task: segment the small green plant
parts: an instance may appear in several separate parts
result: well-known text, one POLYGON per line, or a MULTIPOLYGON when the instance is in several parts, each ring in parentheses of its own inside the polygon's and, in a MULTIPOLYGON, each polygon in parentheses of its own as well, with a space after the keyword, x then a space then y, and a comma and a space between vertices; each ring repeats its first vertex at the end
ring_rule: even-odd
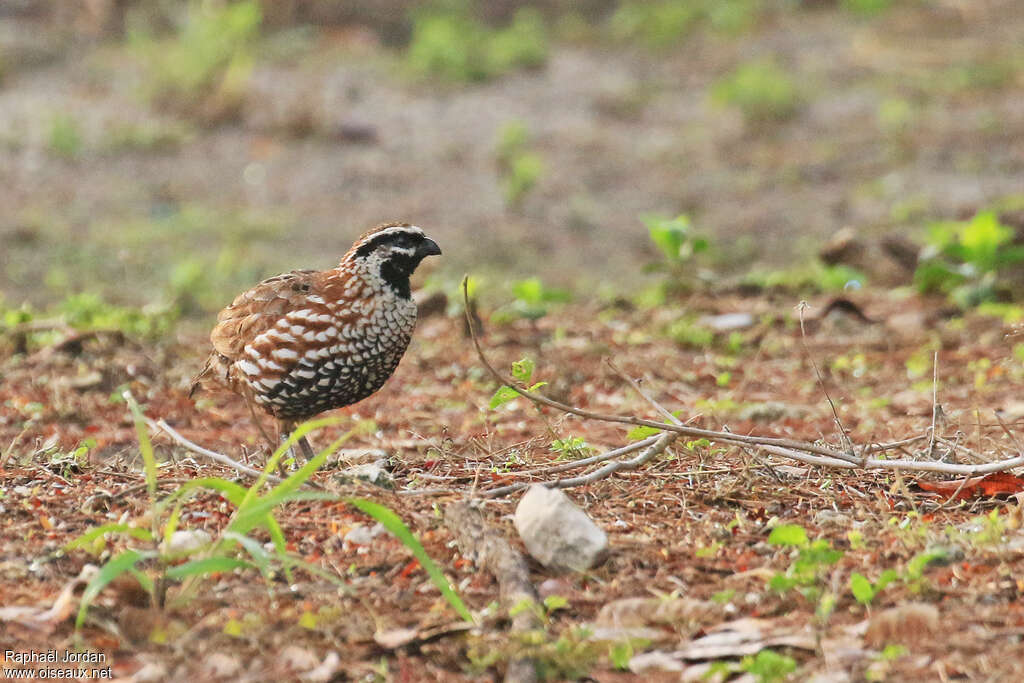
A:
POLYGON ((134 335, 151 337, 163 334, 169 330, 175 319, 174 312, 165 308, 138 309, 111 304, 96 294, 84 292, 70 295, 57 306, 57 311, 65 322, 71 327, 82 330, 116 330, 134 335))
POLYGON ((681 346, 699 350, 708 348, 714 343, 714 331, 700 324, 691 317, 684 317, 670 323, 665 332, 668 337, 681 346))
POLYGON ((873 583, 860 573, 855 572, 850 576, 849 586, 852 594, 857 601, 863 605, 870 605, 876 596, 887 586, 895 580, 899 578, 899 573, 891 569, 887 569, 882 572, 877 581, 873 583))
POLYGON ((69 114, 61 113, 53 116, 51 120, 48 136, 48 145, 51 152, 62 158, 71 160, 79 157, 83 148, 83 136, 77 120, 69 114))
POLYGON ((902 98, 890 98, 884 100, 879 104, 876 116, 878 126, 882 132, 891 137, 897 138, 906 134, 914 122, 916 115, 913 105, 907 100, 902 98))
POLYGON ((787 680, 791 674, 797 670, 797 663, 793 658, 779 654, 771 650, 766 649, 758 652, 756 656, 747 656, 742 659, 740 665, 740 670, 750 674, 760 683, 776 683, 787 680))
POLYGON ((900 578, 912 593, 920 593, 928 589, 928 582, 924 575, 925 569, 931 565, 945 562, 949 556, 948 551, 942 548, 925 549, 918 553, 908 562, 900 578))
POLYGON ((157 40, 147 35, 134 34, 132 40, 148 71, 146 96, 156 103, 179 111, 198 114, 211 121, 222 120, 236 114, 246 89, 252 66, 252 46, 259 34, 262 17, 260 3, 256 0, 243 0, 225 3, 214 3, 192 0, 189 4, 182 30, 170 40, 157 40))
MULTIPOLYGON (((532 359, 524 358, 519 361, 513 363, 511 369, 513 377, 520 382, 528 386, 527 391, 533 392, 547 384, 544 382, 538 382, 531 385, 530 384, 535 365, 532 359)), ((519 394, 509 386, 503 384, 495 393, 492 397, 489 406, 491 411, 519 397, 519 394)))
POLYGON ((815 292, 840 291, 857 288, 867 280, 863 273, 845 264, 828 265, 816 260, 809 264, 793 268, 767 271, 755 271, 747 275, 744 280, 747 284, 767 289, 777 289, 798 292, 815 292))
POLYGON ((470 637, 467 656, 475 673, 482 673, 500 662, 512 659, 529 659, 533 661, 540 680, 574 680, 583 677, 599 658, 604 646, 591 638, 592 633, 587 627, 573 627, 556 632, 553 614, 568 607, 568 601, 563 596, 553 595, 547 597, 540 603, 528 599, 518 602, 509 609, 510 618, 525 612, 532 613, 540 624, 541 628, 517 634, 513 639, 491 635, 470 637))
POLYGON ((998 508, 993 508, 987 515, 971 518, 971 525, 978 529, 972 532, 969 537, 970 542, 977 547, 983 547, 997 545, 1003 543, 1007 527, 1005 522, 998 508))
POLYGON ((702 26, 709 26, 712 30, 729 34, 741 33, 754 25, 760 17, 764 6, 763 0, 690 0, 683 2, 676 0, 636 1, 632 0, 620 4, 609 20, 608 29, 614 40, 638 42, 649 48, 659 50, 681 44, 692 31, 702 26))
POLYGON ((785 572, 776 573, 769 581, 769 588, 783 593, 794 589, 816 604, 823 593, 821 582, 825 570, 838 562, 843 557, 843 552, 832 548, 831 543, 826 539, 809 540, 803 527, 798 525, 779 525, 772 529, 767 542, 772 545, 795 548, 797 552, 795 557, 785 572))
POLYGON ((574 459, 586 457, 595 452, 594 448, 588 445, 586 441, 581 437, 570 436, 563 439, 556 439, 551 442, 551 449, 559 454, 557 460, 570 458, 574 459))
POLYGON ((177 317, 174 310, 155 306, 142 309, 111 304, 95 293, 84 292, 68 296, 62 301, 45 311, 39 311, 26 304, 13 308, 6 307, 0 297, 0 343, 14 342, 15 352, 23 353, 59 341, 64 332, 44 325, 38 330, 26 330, 20 333, 14 331, 34 320, 45 320, 58 323, 57 327, 67 327, 86 332, 121 332, 132 336, 153 337, 164 334, 171 329, 177 317))
POLYGON ((512 284, 512 292, 515 297, 510 306, 510 311, 514 317, 536 320, 546 316, 550 311, 551 306, 571 301, 571 295, 567 290, 549 287, 538 278, 534 277, 518 281, 512 284))
POLYGON ((528 599, 524 599, 512 606, 509 610, 509 617, 512 618, 524 612, 528 611, 534 613, 538 620, 546 625, 550 624, 552 614, 557 611, 568 607, 569 603, 565 597, 557 595, 552 595, 544 598, 540 604, 528 599))
POLYGON ((712 92, 712 99, 719 104, 739 109, 749 123, 758 124, 783 121, 792 117, 798 110, 801 98, 796 82, 785 70, 774 61, 769 59, 749 62, 740 66, 734 71, 714 85, 712 92))
POLYGON ((542 16, 534 8, 522 8, 517 11, 510 25, 500 29, 493 29, 476 20, 469 11, 469 3, 449 2, 447 7, 433 7, 415 12, 413 19, 413 32, 406 54, 406 63, 413 74, 420 77, 435 77, 454 82, 470 82, 487 80, 516 69, 541 67, 546 63, 548 56, 548 41, 547 30, 542 16))
MULTIPOLYGON (((268 583, 276 572, 282 570, 290 583, 293 570, 297 568, 343 587, 342 579, 289 553, 284 533, 275 516, 275 511, 291 501, 340 500, 336 495, 321 491, 300 490, 331 454, 357 431, 350 430, 283 481, 263 492, 270 476, 298 439, 315 429, 340 422, 336 417, 301 424, 269 459, 262 473, 248 489, 234 482, 214 477, 192 480, 163 498, 157 498, 158 466, 141 409, 130 394, 124 395, 135 423, 150 507, 138 520, 113 522, 91 529, 68 544, 66 550, 84 548, 98 555, 105 550, 108 536, 122 536, 130 546, 111 556, 85 586, 76 620, 76 631, 83 625, 93 601, 110 582, 123 575, 131 575, 150 596, 153 607, 165 607, 168 588, 181 582, 173 601, 181 605, 191 599, 198 582, 221 572, 257 569, 268 583), (204 490, 221 495, 235 510, 219 534, 184 550, 172 547, 184 507, 192 496, 204 490), (273 550, 266 550, 263 543, 249 534, 260 530, 269 536, 273 550)), ((355 499, 348 502, 380 522, 411 550, 450 605, 466 620, 473 621, 469 611, 419 543, 392 511, 371 501, 355 499)))
POLYGON ((678 44, 702 18, 701 8, 695 3, 672 0, 661 0, 652 2, 627 1, 620 4, 609 21, 609 29, 613 37, 619 40, 639 41, 651 48, 659 49, 678 44))
POLYGON ((844 9, 852 13, 863 16, 873 16, 887 9, 893 4, 894 0, 842 0, 841 5, 844 9))
MULTIPOLYGON (((661 430, 643 425, 631 428, 627 434, 627 439, 631 441, 639 441, 661 433, 661 430)), ((710 445, 709 441, 705 439, 687 442, 686 447, 691 450, 697 447, 706 447, 710 445)), ((682 408, 671 413, 674 417, 678 418, 683 412, 682 408)), ((665 423, 668 424, 672 422, 666 418, 665 423)))
POLYGON ((517 121, 512 121, 505 124, 500 130, 496 147, 496 157, 502 190, 507 207, 518 207, 540 179, 544 171, 544 163, 540 156, 529 149, 529 134, 524 123, 517 121))
POLYGON ((648 232, 648 236, 663 257, 663 261, 653 263, 645 269, 649 271, 660 271, 666 273, 666 281, 663 288, 665 295, 684 293, 693 290, 698 282, 696 269, 694 262, 699 255, 708 251, 710 244, 707 239, 694 233, 692 223, 687 215, 679 215, 674 218, 652 215, 640 217, 648 232))
POLYGON ((745 656, 740 662, 724 660, 711 662, 711 666, 704 675, 705 680, 723 681, 738 673, 746 673, 753 677, 758 683, 778 683, 788 680, 791 674, 796 671, 797 664, 794 659, 785 655, 781 655, 771 650, 765 649, 760 651, 754 656, 745 656))
POLYGON ((928 229, 927 244, 914 275, 916 285, 921 292, 945 294, 960 307, 966 309, 1011 293, 1009 282, 1003 278, 1024 263, 1024 245, 1014 243, 1014 230, 1000 222, 994 211, 983 211, 966 221, 949 221, 932 223, 928 229))

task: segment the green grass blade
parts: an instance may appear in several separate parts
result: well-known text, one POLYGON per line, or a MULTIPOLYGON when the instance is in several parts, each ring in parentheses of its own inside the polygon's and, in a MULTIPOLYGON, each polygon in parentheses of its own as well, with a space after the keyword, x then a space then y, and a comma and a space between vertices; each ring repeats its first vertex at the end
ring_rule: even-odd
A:
POLYGON ((132 550, 126 550, 112 558, 93 576, 86 586, 81 597, 80 606, 75 624, 76 630, 80 629, 84 622, 88 610, 92 603, 102 590, 112 581, 122 574, 134 569, 136 564, 145 559, 155 556, 155 553, 132 550))
POLYGON ((179 498, 191 494, 200 489, 209 489, 223 494, 226 499, 237 506, 241 503, 248 489, 234 482, 215 477, 208 477, 189 481, 163 498, 158 505, 163 509, 179 498))
POLYGON ((287 555, 280 559, 287 569, 295 568, 299 568, 304 570, 312 575, 322 578, 338 586, 344 587, 345 583, 340 577, 335 574, 303 560, 292 555, 287 555))
POLYGON ((202 576, 220 572, 229 572, 239 568, 256 569, 252 563, 234 558, 222 557, 210 557, 190 561, 174 567, 169 568, 166 572, 166 576, 171 579, 178 580, 190 576, 202 576))
POLYGON ((140 453, 143 461, 146 484, 151 499, 155 498, 157 483, 157 467, 152 445, 142 412, 138 404, 130 392, 125 391, 123 395, 133 416, 134 422, 140 445, 140 453))
MULTIPOLYGON (((273 514, 267 513, 265 525, 270 536, 278 556, 282 561, 287 555, 287 542, 282 529, 273 514)), ((284 564, 286 578, 290 585, 294 581, 290 565, 284 564)))
POLYGON ((248 491, 240 506, 253 499, 266 482, 272 472, 276 470, 280 461, 292 446, 297 443, 299 439, 317 429, 342 423, 345 418, 335 417, 330 417, 317 420, 307 421, 298 426, 277 449, 268 460, 263 471, 248 491))
POLYGON ((306 483, 309 479, 323 464, 328 456, 332 453, 352 436, 354 432, 350 431, 334 441, 300 468, 271 490, 268 496, 286 494, 296 490, 306 483))
POLYGON ((271 557, 266 551, 263 544, 248 536, 230 531, 226 531, 223 535, 224 540, 236 542, 246 550, 255 562, 260 571, 266 573, 269 569, 271 557))
POLYGON ((338 496, 331 493, 319 491, 301 491, 272 496, 269 494, 239 509, 227 529, 240 534, 246 534, 254 528, 267 525, 267 517, 274 508, 287 502, 309 500, 327 500, 334 501, 338 500, 338 496))
POLYGON ((462 600, 452 587, 440 569, 428 555, 422 545, 397 515, 390 509, 385 506, 369 500, 350 498, 348 502, 377 521, 402 542, 413 554, 428 574, 431 580, 454 610, 467 622, 473 623, 474 619, 462 600))
POLYGON ((134 567, 132 567, 127 570, 131 575, 135 577, 144 590, 148 592, 152 595, 155 587, 152 579, 147 574, 134 567))
POLYGON ((149 530, 131 526, 127 524, 119 523, 109 523, 92 529, 69 542, 64 546, 64 550, 68 551, 85 546, 99 537, 109 533, 121 534, 125 534, 138 540, 153 541, 153 535, 149 530))

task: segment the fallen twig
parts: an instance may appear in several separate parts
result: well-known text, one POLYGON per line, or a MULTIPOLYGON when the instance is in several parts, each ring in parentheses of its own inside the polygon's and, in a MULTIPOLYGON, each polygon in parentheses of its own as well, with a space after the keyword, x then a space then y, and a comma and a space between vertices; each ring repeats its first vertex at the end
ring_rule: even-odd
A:
POLYGON ((835 423, 839 431, 841 442, 850 454, 854 452, 853 444, 849 437, 846 429, 842 422, 835 404, 831 398, 826 387, 822 376, 817 364, 809 350, 806 343, 806 337, 804 313, 808 306, 807 301, 801 301, 797 307, 799 318, 801 338, 801 346, 814 371, 817 382, 829 405, 834 418, 835 423))
MULTIPOLYGON (((455 536, 461 554, 482 569, 492 574, 498 582, 501 603, 506 610, 510 610, 526 600, 539 605, 540 599, 529 579, 529 571, 525 558, 508 542, 504 536, 488 526, 480 510, 470 502, 462 501, 447 505, 444 515, 445 524, 455 536)), ((529 683, 538 679, 534 664, 529 658, 515 658, 509 662, 504 681, 529 683)), ((511 632, 524 633, 541 628, 540 621, 533 609, 519 609, 511 619, 511 632)))
MULTIPOLYGON (((628 460, 611 462, 603 467, 581 476, 540 483, 548 488, 570 488, 584 485, 604 479, 618 472, 634 469, 639 467, 664 450, 678 435, 671 433, 663 433, 645 450, 635 457, 628 460)), ((518 483, 487 490, 480 493, 482 497, 487 498, 500 497, 529 487, 533 482, 518 482, 518 483)))
MULTIPOLYGON (((925 435, 886 444, 871 444, 860 449, 860 453, 851 445, 848 453, 815 443, 770 437, 763 437, 689 427, 674 417, 671 422, 657 422, 626 415, 603 414, 569 405, 549 398, 535 391, 530 391, 517 385, 514 379, 504 377, 489 361, 484 353, 477 335, 477 325, 470 325, 470 334, 479 360, 493 378, 535 404, 548 407, 584 418, 607 422, 651 427, 663 432, 708 439, 717 442, 752 446, 766 453, 813 465, 850 469, 883 469, 901 471, 935 472, 968 476, 1003 471, 1024 465, 1024 452, 1020 452, 1016 457, 974 465, 966 465, 909 459, 896 459, 868 458, 868 454, 888 451, 929 437, 925 435)), ((495 492, 510 492, 526 487, 522 483, 487 491, 488 496, 503 495, 495 492)), ((662 414, 670 413, 645 393, 640 392, 662 414)), ((463 282, 463 291, 468 311, 469 299, 466 277, 463 282)), ((552 486, 582 479, 582 477, 545 484, 552 486)), ((980 458, 977 454, 959 445, 958 449, 980 458)), ((845 441, 850 440, 840 422, 839 426, 845 441)), ((586 477, 605 472, 608 468, 603 468, 586 477)), ((946 439, 937 438, 942 443, 947 443, 946 439)))
MULTIPOLYGON (((163 420, 152 420, 146 416, 145 421, 151 429, 157 429, 163 432, 175 442, 192 452, 231 468, 243 474, 253 477, 260 477, 263 472, 236 461, 227 456, 205 448, 187 439, 171 427, 163 420)), ((275 483, 279 483, 284 480, 273 474, 266 474, 267 480, 275 483)))

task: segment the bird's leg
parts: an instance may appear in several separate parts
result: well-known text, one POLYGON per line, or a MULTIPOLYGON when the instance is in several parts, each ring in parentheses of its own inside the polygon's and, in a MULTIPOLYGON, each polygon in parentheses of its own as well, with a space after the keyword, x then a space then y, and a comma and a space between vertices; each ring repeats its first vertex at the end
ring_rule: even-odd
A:
MULTIPOLYGON (((306 437, 302 435, 298 440, 303 462, 307 462, 315 456, 314 452, 306 437)), ((291 434, 294 430, 295 426, 294 422, 282 420, 280 423, 281 431, 281 442, 285 441, 291 434)), ((298 459, 294 446, 289 449, 293 458, 298 459)))
POLYGON ((245 402, 250 412, 253 421, 260 433, 266 441, 270 450, 272 454, 276 447, 275 442, 269 435, 257 417, 251 398, 246 397, 245 402))
POLYGON ((314 458, 315 454, 310 444, 305 436, 301 436, 298 442, 303 454, 303 456, 307 462, 314 458))

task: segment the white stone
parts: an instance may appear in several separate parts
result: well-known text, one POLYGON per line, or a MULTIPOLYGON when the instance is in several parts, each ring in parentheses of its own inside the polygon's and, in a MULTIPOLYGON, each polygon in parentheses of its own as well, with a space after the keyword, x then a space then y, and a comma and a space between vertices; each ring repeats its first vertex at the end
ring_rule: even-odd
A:
POLYGON ((204 530, 198 529, 194 530, 176 530, 167 541, 167 553, 171 555, 190 553, 200 550, 210 544, 211 540, 211 535, 204 530))
POLYGON ((514 519, 515 526, 529 553, 544 566, 549 567, 585 571, 600 563, 606 555, 608 546, 607 536, 563 491, 536 484, 529 488, 517 506, 514 519))
POLYGON ((369 545, 378 536, 387 530, 379 523, 371 527, 360 525, 353 526, 344 536, 344 541, 351 544, 360 545, 369 545))

